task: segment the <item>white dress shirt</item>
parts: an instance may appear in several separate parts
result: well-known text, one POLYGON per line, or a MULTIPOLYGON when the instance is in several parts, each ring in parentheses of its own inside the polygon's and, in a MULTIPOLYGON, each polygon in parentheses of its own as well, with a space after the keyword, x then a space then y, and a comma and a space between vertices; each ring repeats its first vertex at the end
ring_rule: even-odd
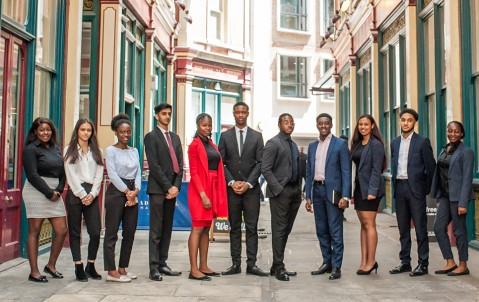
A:
MULTIPOLYGON (((236 126, 234 127, 237 141, 238 148, 238 152, 240 152, 240 130, 244 131, 243 132, 243 146, 244 148, 244 143, 246 138, 247 130, 248 127, 246 125, 245 127, 241 129, 236 126)), ((240 154, 239 154, 240 156, 242 155, 240 154)))
POLYGON ((396 179, 408 179, 408 174, 407 170, 408 164, 408 157, 411 139, 414 132, 412 132, 409 136, 405 138, 401 135, 401 140, 399 150, 398 163, 398 167, 396 179))
MULTIPOLYGON (((87 154, 83 154, 81 147, 77 145, 79 156, 79 158, 76 163, 71 163, 69 158, 64 164, 64 167, 68 184, 75 196, 81 199, 85 198, 88 194, 81 185, 83 183, 88 183, 93 185, 90 193, 95 198, 99 193, 103 176, 104 167, 100 165, 94 160, 93 155, 89 147, 87 154)), ((65 146, 64 155, 67 153, 69 146, 65 146)))
POLYGON ((326 140, 322 141, 318 138, 318 145, 315 156, 315 169, 314 180, 321 180, 319 181, 325 180, 325 170, 326 164, 327 154, 330 144, 332 138, 332 134, 331 133, 324 139, 326 140))

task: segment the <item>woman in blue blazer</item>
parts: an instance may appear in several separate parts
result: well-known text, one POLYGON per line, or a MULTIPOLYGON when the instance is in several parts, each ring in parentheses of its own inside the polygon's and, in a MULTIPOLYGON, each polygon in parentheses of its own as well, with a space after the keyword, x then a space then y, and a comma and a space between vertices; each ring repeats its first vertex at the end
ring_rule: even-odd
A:
POLYGON ((465 275, 469 274, 469 270, 467 266, 468 254, 468 244, 466 224, 466 218, 468 205, 471 200, 474 200, 474 193, 472 184, 474 163, 474 152, 461 141, 465 136, 465 132, 462 123, 455 121, 451 121, 447 126, 447 137, 449 142, 442 150, 437 160, 437 164, 433 179, 430 196, 437 199, 438 206, 434 230, 440 248, 443 256, 446 261, 446 265, 434 273, 452 276, 465 275), (452 252, 449 237, 447 232, 448 226, 451 221, 453 225, 453 232, 456 238, 459 257, 459 267, 455 263, 452 252))
POLYGON ((384 146, 379 129, 374 119, 371 115, 362 115, 358 121, 351 142, 351 159, 356 168, 355 179, 355 188, 353 193, 355 209, 361 224, 360 236, 361 248, 361 264, 357 272, 358 275, 368 275, 375 269, 377 274, 378 264, 375 259, 378 237, 376 227, 376 216, 379 204, 385 192, 384 181, 381 175, 386 168, 387 160, 385 155, 384 146))

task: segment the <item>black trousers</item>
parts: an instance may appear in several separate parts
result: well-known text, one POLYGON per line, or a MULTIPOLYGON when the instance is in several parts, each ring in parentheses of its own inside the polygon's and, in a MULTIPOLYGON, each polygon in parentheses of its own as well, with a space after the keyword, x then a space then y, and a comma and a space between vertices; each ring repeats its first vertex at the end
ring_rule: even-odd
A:
POLYGON ((240 195, 236 194, 231 187, 228 187, 228 208, 230 228, 230 251, 233 264, 241 265, 242 239, 242 232, 241 228, 243 217, 244 217, 246 232, 246 243, 247 267, 253 267, 256 265, 258 245, 258 238, 257 227, 260 209, 260 192, 259 187, 247 190, 244 194, 240 195))
POLYGON ((149 263, 150 269, 157 268, 160 266, 167 266, 166 261, 168 258, 168 254, 171 238, 173 226, 174 214, 176 203, 176 198, 172 199, 166 199, 165 195, 155 194, 149 194, 150 205, 150 218, 149 241, 149 263))
MULTIPOLYGON (((116 188, 112 183, 108 187, 105 198, 105 233, 103 249, 104 249, 104 267, 105 271, 111 271, 116 270, 115 259, 115 246, 118 239, 118 231, 121 222, 122 225, 122 238, 119 262, 119 267, 124 268, 128 268, 138 219, 138 205, 125 207, 125 204, 127 200, 125 193, 118 190, 116 188)), ((125 182, 130 190, 134 190, 134 180, 125 182)))
POLYGON ((410 222, 412 217, 415 229, 418 247, 418 263, 424 266, 428 266, 429 252, 429 246, 427 230, 426 197, 419 199, 414 196, 410 188, 407 180, 396 180, 395 192, 396 210, 396 215, 400 236, 401 250, 399 256, 402 264, 410 264, 411 260, 410 254, 411 248, 411 227, 410 222))
MULTIPOLYGON (((95 198, 91 204, 87 206, 82 204, 80 198, 76 197, 70 189, 69 189, 66 195, 66 200, 67 218, 69 233, 70 248, 72 253, 73 261, 81 261, 81 250, 80 246, 81 236, 81 231, 82 215, 83 215, 89 236, 90 239, 88 245, 88 260, 94 260, 96 259, 100 241, 101 221, 98 199, 98 197, 95 198)), ((83 183, 82 185, 88 193, 91 191, 92 184, 83 183)))
POLYGON ((299 208, 301 203, 301 190, 299 184, 292 185, 288 183, 280 194, 274 197, 270 198, 271 224, 272 234, 273 261, 272 269, 277 270, 284 268, 284 253, 289 234, 290 234, 299 208))

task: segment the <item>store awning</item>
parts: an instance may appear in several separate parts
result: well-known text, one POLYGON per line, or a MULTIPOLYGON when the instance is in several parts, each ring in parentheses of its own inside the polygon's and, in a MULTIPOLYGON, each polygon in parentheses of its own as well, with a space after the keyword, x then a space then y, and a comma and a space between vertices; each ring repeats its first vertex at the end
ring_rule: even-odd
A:
POLYGON ((335 83, 333 75, 334 73, 334 67, 331 67, 316 83, 310 90, 311 91, 313 95, 317 95, 334 94, 334 89, 335 83))

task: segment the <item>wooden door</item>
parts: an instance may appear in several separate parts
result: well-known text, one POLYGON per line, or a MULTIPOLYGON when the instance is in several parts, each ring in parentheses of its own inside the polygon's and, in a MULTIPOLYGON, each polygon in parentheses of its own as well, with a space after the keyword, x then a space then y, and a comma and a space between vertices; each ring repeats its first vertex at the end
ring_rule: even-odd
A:
POLYGON ((21 194, 22 178, 22 170, 21 153, 23 145, 23 127, 24 115, 26 46, 22 40, 2 30, 0 38, 0 263, 18 257, 20 249, 20 226, 22 198, 21 194))

